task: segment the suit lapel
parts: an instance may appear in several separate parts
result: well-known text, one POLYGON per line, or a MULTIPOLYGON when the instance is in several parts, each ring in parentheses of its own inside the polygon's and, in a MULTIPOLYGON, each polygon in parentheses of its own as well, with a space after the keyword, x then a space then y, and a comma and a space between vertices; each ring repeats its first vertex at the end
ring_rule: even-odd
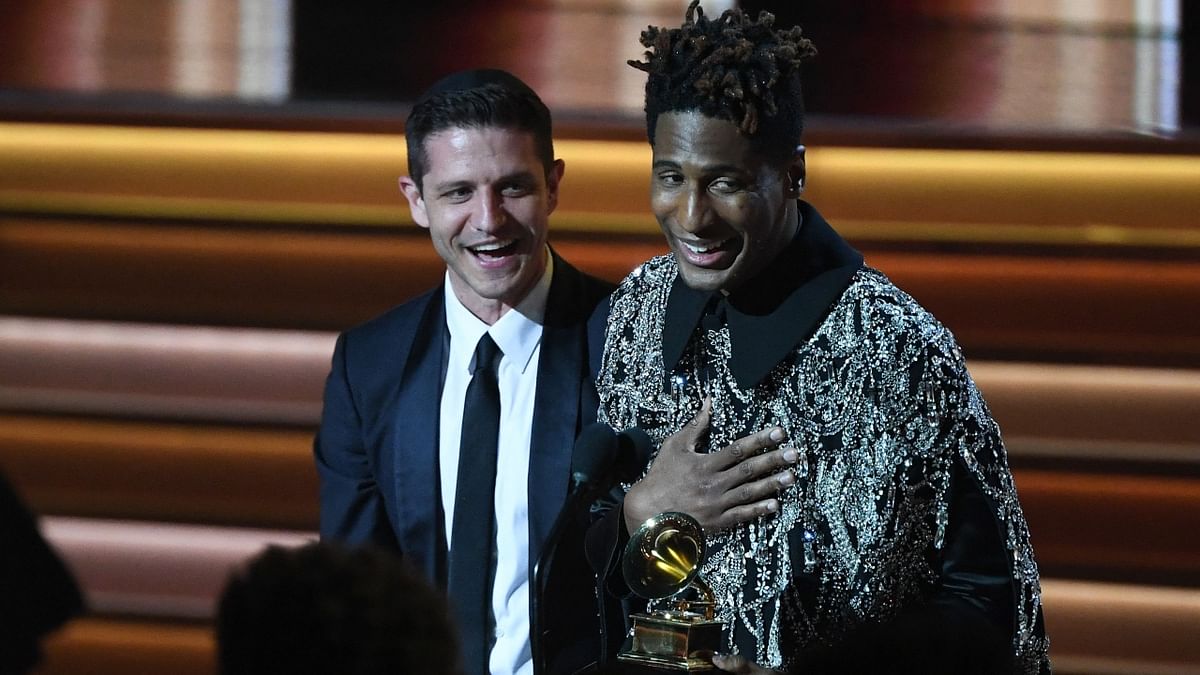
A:
POLYGON ((389 446, 395 448, 396 465, 392 467, 399 507, 397 515, 402 550, 419 558, 418 563, 438 583, 444 583, 446 545, 441 510, 438 440, 441 390, 444 379, 447 334, 443 293, 437 292, 433 296, 418 325, 404 367, 390 421, 392 433, 389 446))
POLYGON ((548 298, 541 348, 530 451, 528 494, 530 553, 530 564, 533 565, 565 499, 569 481, 572 448, 577 431, 582 380, 585 370, 586 322, 576 317, 582 280, 579 272, 555 255, 554 275, 548 298))

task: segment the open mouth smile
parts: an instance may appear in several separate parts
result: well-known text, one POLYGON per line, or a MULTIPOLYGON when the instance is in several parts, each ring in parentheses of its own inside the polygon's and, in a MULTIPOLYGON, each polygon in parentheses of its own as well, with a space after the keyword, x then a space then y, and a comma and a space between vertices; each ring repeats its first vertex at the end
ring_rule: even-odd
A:
POLYGON ((742 242, 741 238, 737 236, 731 236, 723 239, 715 240, 696 241, 678 240, 679 246, 678 252, 686 263, 699 268, 714 269, 724 269, 733 263, 741 248, 742 242))
POLYGON ((485 243, 472 246, 466 247, 468 251, 477 257, 485 260, 492 259, 503 258, 516 252, 518 241, 515 239, 506 239, 497 241, 485 243))
POLYGON ((698 255, 704 255, 714 253, 723 249, 733 238, 731 237, 719 241, 698 243, 686 242, 680 242, 692 253, 698 255))

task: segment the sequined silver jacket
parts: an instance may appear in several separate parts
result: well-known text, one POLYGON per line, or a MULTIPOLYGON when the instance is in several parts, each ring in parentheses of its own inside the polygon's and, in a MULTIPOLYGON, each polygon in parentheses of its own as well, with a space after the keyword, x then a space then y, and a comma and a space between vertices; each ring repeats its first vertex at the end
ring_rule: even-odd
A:
POLYGON ((813 332, 752 389, 741 389, 728 369, 730 351, 728 326, 694 331, 679 365, 663 363, 663 322, 678 267, 670 255, 651 259, 625 279, 613 296, 598 386, 601 420, 618 429, 640 426, 657 445, 700 410, 702 396, 712 396, 712 450, 773 424, 784 427, 800 452, 796 484, 782 492, 779 514, 710 535, 709 555, 700 572, 715 591, 728 645, 768 667, 787 667, 797 648, 817 642, 831 643, 863 622, 886 620, 936 589, 951 502, 950 478, 956 462, 968 472, 991 505, 1007 549, 1015 606, 1013 646, 1018 672, 1048 672, 1047 643, 1042 630, 1038 571, 999 431, 968 372, 952 333, 878 271, 862 266, 813 332))

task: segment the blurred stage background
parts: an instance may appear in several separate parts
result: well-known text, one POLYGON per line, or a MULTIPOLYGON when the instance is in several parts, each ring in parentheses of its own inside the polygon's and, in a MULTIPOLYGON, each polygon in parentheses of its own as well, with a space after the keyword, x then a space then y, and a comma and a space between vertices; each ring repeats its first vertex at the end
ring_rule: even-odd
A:
MULTIPOLYGON (((378 3, 369 9, 303 0, 11 0, 0 4, 0 463, 83 582, 93 610, 54 637, 43 673, 212 672, 211 609, 229 568, 271 541, 294 543, 312 537, 318 509, 310 446, 334 335, 439 281, 441 264, 404 207, 394 181, 404 170, 403 120, 416 93, 449 71, 483 65, 510 68, 540 92, 555 113, 557 150, 568 166, 551 241, 582 268, 615 280, 664 247, 647 207, 648 153, 640 110, 643 75, 624 64, 642 53, 636 37, 647 24, 678 25, 684 0, 527 0, 506 2, 378 3)), ((954 330, 1003 429, 1044 576, 1046 618, 1059 673, 1200 673, 1200 166, 1200 6, 1180 0, 941 0, 885 1, 744 2, 802 24, 821 52, 806 72, 810 199, 866 256, 954 330)), ((705 2, 710 15, 733 3, 705 2)))

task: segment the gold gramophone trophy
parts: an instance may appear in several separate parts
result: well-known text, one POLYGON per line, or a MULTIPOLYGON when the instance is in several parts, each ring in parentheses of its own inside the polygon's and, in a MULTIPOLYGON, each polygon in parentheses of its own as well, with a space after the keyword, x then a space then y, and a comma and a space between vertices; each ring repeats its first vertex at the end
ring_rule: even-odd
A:
POLYGON ((631 615, 633 630, 632 639, 618 655, 619 660, 657 668, 690 672, 713 669, 712 657, 720 645, 722 624, 714 619, 715 601, 713 591, 697 574, 705 556, 706 542, 702 528, 694 518, 681 512, 664 512, 649 519, 633 534, 623 554, 622 563, 624 577, 630 589, 638 595, 649 600, 667 599, 672 608, 631 615))

